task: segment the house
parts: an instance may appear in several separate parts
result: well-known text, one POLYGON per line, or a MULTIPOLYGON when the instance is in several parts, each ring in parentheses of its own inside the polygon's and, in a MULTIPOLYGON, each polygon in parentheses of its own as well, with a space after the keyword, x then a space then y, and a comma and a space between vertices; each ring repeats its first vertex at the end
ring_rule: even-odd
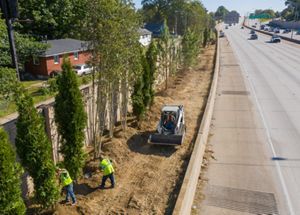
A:
POLYGON ((144 46, 148 46, 151 42, 152 36, 152 32, 151 32, 144 28, 140 28, 139 27, 138 32, 140 36, 139 42, 144 46))
POLYGON ((164 29, 164 23, 149 23, 145 24, 144 28, 149 31, 152 32, 152 36, 155 37, 160 37, 160 36, 162 33, 164 29))
POLYGON ((72 65, 85 64, 90 59, 91 55, 87 48, 87 42, 73 39, 59 39, 57 40, 48 40, 47 42, 50 46, 46 51, 35 57, 32 57, 29 62, 25 64, 25 72, 27 72, 35 75, 39 78, 45 78, 51 76, 55 73, 61 71, 61 66, 63 62, 63 59, 65 56, 69 58, 72 65))

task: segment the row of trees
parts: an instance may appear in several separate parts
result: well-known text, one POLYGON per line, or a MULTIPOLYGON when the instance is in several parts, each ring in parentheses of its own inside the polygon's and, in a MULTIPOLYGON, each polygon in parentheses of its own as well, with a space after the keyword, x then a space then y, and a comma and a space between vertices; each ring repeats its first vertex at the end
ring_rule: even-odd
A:
MULTIPOLYGON (((56 168, 52 158, 52 150, 51 143, 45 131, 45 124, 44 119, 35 107, 32 99, 28 93, 16 79, 14 70, 6 68, 4 73, 0 73, 0 79, 2 84, 0 86, 0 94, 5 95, 5 98, 14 100, 17 106, 19 115, 16 123, 17 129, 17 133, 15 141, 16 149, 23 167, 33 179, 34 187, 34 200, 44 208, 48 208, 54 205, 57 201, 59 197, 59 187, 57 182, 55 170, 56 168)), ((62 165, 69 170, 70 174, 73 179, 77 179, 81 174, 85 159, 83 148, 84 132, 86 121, 86 114, 84 111, 82 96, 80 92, 76 75, 72 70, 70 62, 65 61, 63 65, 63 70, 62 74, 58 79, 58 85, 59 89, 56 97, 55 110, 55 119, 58 126, 58 131, 62 138, 61 147, 61 152, 65 158, 62 165)), ((25 214, 25 207, 20 195, 20 177, 22 170, 16 162, 14 153, 4 131, 0 129, 0 137, 1 147, 0 157, 1 161, 0 166, 1 170, 0 183, 1 190, 0 197, 0 210, 1 214, 25 214)))
MULTIPOLYGON (((178 62, 187 67, 192 65, 201 48, 207 43, 213 23, 200 1, 194 0, 189 2, 181 0, 171 1, 153 1, 152 6, 148 0, 143 2, 144 6, 142 10, 144 20, 165 21, 165 26, 161 38, 153 41, 147 50, 141 48, 137 31, 143 21, 139 17, 141 10, 137 13, 131 1, 117 0, 100 0, 78 1, 76 7, 84 2, 84 13, 79 20, 80 12, 72 15, 69 9, 73 7, 66 0, 57 13, 60 1, 52 1, 36 0, 20 1, 20 12, 22 17, 34 20, 37 25, 29 26, 25 23, 18 26, 20 32, 34 35, 39 35, 52 33, 52 38, 76 35, 82 39, 88 41, 92 56, 90 63, 93 67, 93 91, 92 95, 93 103, 92 109, 94 156, 98 157, 101 152, 101 144, 104 131, 108 126, 110 137, 113 137, 114 127, 117 121, 117 113, 119 106, 123 131, 126 131, 128 110, 128 105, 131 99, 134 113, 140 120, 153 101, 154 95, 153 86, 158 70, 164 71, 167 81, 170 71, 177 70, 177 59, 182 59, 174 54, 175 38, 171 36, 168 29, 178 28, 178 32, 183 34, 182 45, 184 63, 178 62), (61 27, 55 13, 67 15, 61 19, 75 19, 73 27, 79 25, 81 30, 77 32, 69 26, 61 27), (172 10, 159 6, 165 2, 169 2, 172 10), (186 17, 184 23, 179 16, 186 17), (174 19, 174 13, 179 17, 174 19), (161 68, 157 68, 158 62, 161 68), (159 10, 153 9, 158 6, 159 10)), ((15 78, 12 70, 3 67, 0 73, 0 94, 5 98, 14 100, 18 108, 19 115, 17 125, 16 148, 23 167, 33 179, 35 191, 35 201, 45 207, 50 207, 54 205, 59 195, 57 183, 55 177, 55 166, 52 159, 51 144, 45 132, 44 119, 34 106, 32 99, 15 78)), ((80 177, 86 156, 83 151, 84 131, 87 119, 84 109, 82 96, 79 90, 76 75, 72 70, 70 62, 64 61, 62 74, 58 79, 58 93, 55 99, 55 119, 61 139, 61 152, 64 157, 62 165, 68 169, 73 179, 80 177)), ((11 170, 7 177, 0 177, 0 186, 5 186, 8 179, 16 183, 14 188, 7 187, 0 195, 0 209, 6 213, 23 214, 25 210, 20 196, 18 176, 21 174, 21 170, 15 162, 11 148, 7 147, 3 152, 10 162, 11 170), (16 193, 12 196, 16 205, 7 206, 4 200, 9 192, 16 193), (15 178, 10 179, 13 174, 15 178)), ((9 145, 5 135, 1 135, 1 145, 9 145)))
POLYGON ((281 16, 288 21, 299 21, 300 19, 300 1, 298 0, 286 0, 285 3, 287 7, 288 8, 284 9, 281 13, 281 16))

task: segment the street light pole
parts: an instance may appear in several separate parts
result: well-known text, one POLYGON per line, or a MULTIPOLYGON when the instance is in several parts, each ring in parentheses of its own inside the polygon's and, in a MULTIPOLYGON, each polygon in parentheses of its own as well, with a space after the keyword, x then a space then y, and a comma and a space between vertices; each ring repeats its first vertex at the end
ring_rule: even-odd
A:
POLYGON ((13 21, 14 18, 10 16, 13 14, 10 14, 11 8, 9 8, 9 4, 8 0, 0 0, 3 12, 4 15, 7 28, 8 35, 10 47, 11 56, 12 60, 12 65, 16 70, 16 75, 18 80, 20 80, 19 70, 17 58, 15 43, 13 27, 12 25, 13 21))
MULTIPOLYGON (((298 4, 296 3, 291 5, 295 6, 294 7, 294 15, 295 13, 294 18, 294 23, 296 24, 297 17, 298 13, 298 4)), ((292 33, 291 31, 291 39, 293 39, 294 30, 292 29, 291 28, 292 33)), ((294 26, 295 28, 295 25, 294 26)))

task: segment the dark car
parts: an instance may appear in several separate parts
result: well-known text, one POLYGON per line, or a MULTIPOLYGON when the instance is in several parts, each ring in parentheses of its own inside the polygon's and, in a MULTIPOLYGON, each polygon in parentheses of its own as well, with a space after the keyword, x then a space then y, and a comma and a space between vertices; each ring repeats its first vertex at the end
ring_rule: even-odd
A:
POLYGON ((260 28, 260 30, 264 30, 266 26, 265 25, 261 25, 260 28))
POLYGON ((241 26, 241 29, 244 29, 244 26, 241 26))
POLYGON ((250 39, 251 40, 257 40, 258 39, 258 35, 255 33, 253 34, 251 34, 250 39))
POLYGON ((274 33, 280 33, 280 29, 279 28, 275 28, 274 31, 274 33))
POLYGON ((277 43, 281 42, 281 38, 277 35, 273 35, 271 38, 270 42, 273 43, 277 43))
POLYGON ((291 29, 284 29, 282 33, 287 34, 285 33, 290 33, 291 31, 291 29))
POLYGON ((255 34, 255 32, 256 31, 252 30, 251 29, 250 34, 255 34))
POLYGON ((256 28, 256 25, 252 25, 253 28, 256 28))

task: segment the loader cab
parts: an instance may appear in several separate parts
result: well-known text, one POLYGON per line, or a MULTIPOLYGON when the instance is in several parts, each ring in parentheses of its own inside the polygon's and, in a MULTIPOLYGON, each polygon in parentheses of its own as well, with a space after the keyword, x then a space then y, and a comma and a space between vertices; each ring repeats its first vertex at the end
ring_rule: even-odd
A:
POLYGON ((167 105, 162 108, 161 113, 161 117, 159 122, 157 126, 156 133, 150 135, 148 141, 148 142, 152 144, 163 145, 181 145, 183 142, 184 137, 185 133, 184 110, 182 105, 167 105))

